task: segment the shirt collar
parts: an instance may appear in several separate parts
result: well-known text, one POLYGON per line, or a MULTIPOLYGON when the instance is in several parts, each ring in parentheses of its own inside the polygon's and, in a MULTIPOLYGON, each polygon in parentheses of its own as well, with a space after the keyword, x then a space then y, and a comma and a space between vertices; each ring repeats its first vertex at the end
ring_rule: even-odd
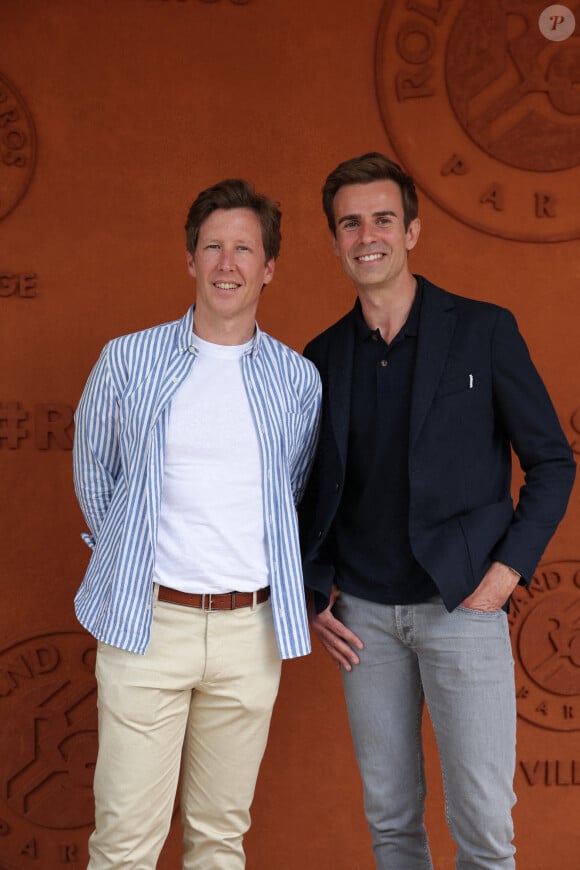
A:
MULTIPOLYGON (((416 336, 418 332, 419 321, 419 317, 423 295, 423 286, 421 281, 417 279, 417 289, 414 300, 406 321, 401 331, 405 335, 412 336, 416 336)), ((364 319, 360 299, 357 298, 353 311, 354 312, 355 332, 355 340, 357 344, 361 344, 377 332, 369 327, 364 319)))
MULTIPOLYGON (((196 343, 196 336, 193 330, 193 318, 195 307, 193 304, 181 319, 177 322, 177 328, 176 343, 180 354, 188 351, 197 355, 199 348, 196 343)), ((255 323, 255 331, 251 345, 244 355, 250 355, 255 358, 259 350, 261 342, 262 332, 257 322, 255 323)))
POLYGON ((357 298, 353 311, 354 313, 355 340, 356 344, 361 344, 377 331, 375 330, 371 330, 364 319, 362 312, 362 307, 359 299, 357 298))

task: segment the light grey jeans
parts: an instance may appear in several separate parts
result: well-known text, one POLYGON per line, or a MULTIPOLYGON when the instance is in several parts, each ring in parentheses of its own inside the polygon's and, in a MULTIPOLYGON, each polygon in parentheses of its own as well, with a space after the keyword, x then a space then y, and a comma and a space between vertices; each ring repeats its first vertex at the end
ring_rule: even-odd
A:
POLYGON ((425 782, 421 736, 422 709, 425 698, 435 732, 443 774, 447 822, 457 847, 456 870, 511 870, 515 867, 511 811, 514 804, 515 734, 516 710, 512 654, 505 611, 481 612, 459 607, 450 615, 439 597, 418 605, 390 606, 369 602, 343 593, 335 606, 335 614, 364 641, 365 647, 360 654, 360 664, 350 672, 343 671, 343 683, 356 755, 363 780, 365 810, 373 840, 377 870, 433 870, 424 823, 425 782))

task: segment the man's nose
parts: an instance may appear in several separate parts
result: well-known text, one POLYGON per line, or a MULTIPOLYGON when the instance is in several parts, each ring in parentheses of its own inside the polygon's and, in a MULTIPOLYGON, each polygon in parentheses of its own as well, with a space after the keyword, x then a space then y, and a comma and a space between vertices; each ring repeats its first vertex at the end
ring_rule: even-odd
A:
POLYGON ((375 224, 371 221, 365 221, 360 224, 359 233, 359 241, 363 244, 369 244, 377 240, 376 229, 375 224))
POLYGON ((234 267, 233 252, 223 249, 220 251, 219 266, 222 271, 231 271, 234 267))

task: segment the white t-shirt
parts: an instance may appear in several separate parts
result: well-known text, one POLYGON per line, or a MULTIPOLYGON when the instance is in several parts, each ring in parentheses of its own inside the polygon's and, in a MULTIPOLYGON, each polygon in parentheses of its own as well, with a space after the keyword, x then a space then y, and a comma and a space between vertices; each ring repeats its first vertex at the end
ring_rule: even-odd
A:
POLYGON ((162 499, 159 521, 154 581, 187 592, 253 591, 269 584, 263 517, 262 463, 259 444, 242 374, 242 355, 252 346, 252 341, 240 346, 215 345, 195 336, 199 353, 190 373, 172 400, 166 444, 162 499))

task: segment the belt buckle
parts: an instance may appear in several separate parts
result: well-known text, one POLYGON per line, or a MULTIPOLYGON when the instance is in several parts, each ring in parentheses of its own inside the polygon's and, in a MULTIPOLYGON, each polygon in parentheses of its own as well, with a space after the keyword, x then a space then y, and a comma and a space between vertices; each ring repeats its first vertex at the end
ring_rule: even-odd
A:
POLYGON ((212 609, 213 599, 213 593, 204 593, 202 596, 202 609, 206 612, 212 612, 213 608, 212 609))

